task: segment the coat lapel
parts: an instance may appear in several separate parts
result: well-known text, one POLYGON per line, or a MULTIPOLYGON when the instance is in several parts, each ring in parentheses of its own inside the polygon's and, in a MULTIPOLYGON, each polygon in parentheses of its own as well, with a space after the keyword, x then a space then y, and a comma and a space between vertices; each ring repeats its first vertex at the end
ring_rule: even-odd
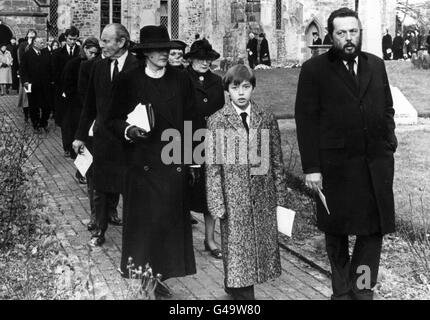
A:
POLYGON ((370 82, 372 78, 372 72, 371 67, 369 64, 367 56, 364 54, 362 54, 359 59, 359 73, 358 71, 360 86, 359 95, 360 99, 363 97, 366 92, 370 82))
POLYGON ((249 140, 251 144, 255 138, 257 134, 257 130, 260 126, 262 121, 262 111, 258 105, 253 101, 251 103, 251 109, 250 136, 249 140))
POLYGON ((336 60, 332 61, 331 66, 334 71, 343 81, 352 92, 356 95, 358 94, 358 89, 355 83, 354 84, 354 80, 348 71, 343 63, 340 59, 334 59, 336 60))
POLYGON ((224 110, 224 114, 228 120, 228 121, 237 131, 241 130, 245 130, 242 121, 234 108, 231 103, 232 102, 228 102, 227 105, 227 106, 224 110))

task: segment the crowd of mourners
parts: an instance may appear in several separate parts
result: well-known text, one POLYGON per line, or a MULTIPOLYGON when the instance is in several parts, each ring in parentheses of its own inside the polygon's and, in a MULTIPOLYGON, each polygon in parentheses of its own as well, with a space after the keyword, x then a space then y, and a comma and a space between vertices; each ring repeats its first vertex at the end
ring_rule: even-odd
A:
MULTIPOLYGON (((249 65, 237 64, 227 70, 223 77, 212 71, 212 63, 221 57, 207 39, 197 36, 191 46, 180 40, 171 40, 166 27, 151 25, 141 28, 139 43, 132 42, 125 26, 115 22, 103 28, 100 38, 90 36, 81 41, 79 30, 72 26, 57 40, 49 36, 47 42, 32 29, 18 42, 0 46, 0 82, 3 96, 10 86, 19 92, 18 106, 23 110, 24 119, 36 134, 49 133, 51 121, 60 127, 64 156, 73 159, 91 152, 93 162, 84 176, 77 170, 75 175, 78 182, 87 185, 91 216, 88 225, 90 245, 97 247, 105 245, 109 225, 122 225, 121 276, 129 277, 133 268, 144 267, 148 262, 154 271, 162 275, 161 285, 157 286, 156 295, 167 298, 173 294, 164 281, 171 278, 196 274, 192 225, 198 223, 190 212, 203 214, 205 237, 202 246, 212 259, 222 259, 224 267, 224 290, 236 300, 255 300, 254 286, 279 277, 282 271, 278 241, 277 214, 289 204, 278 123, 267 105, 259 105, 252 99, 258 80, 253 68, 258 63, 270 65, 269 43, 264 34, 260 34, 260 45, 252 32, 247 45, 249 65), (218 220, 221 232, 221 246, 215 242, 214 232, 218 220), (121 196, 123 204, 122 215, 117 208, 121 196), (131 120, 139 109, 139 121, 131 120)), ((306 185, 322 197, 317 197, 317 226, 325 233, 326 247, 332 270, 333 299, 372 299, 377 279, 383 235, 395 232, 393 184, 394 154, 397 146, 392 98, 383 60, 361 50, 361 23, 356 11, 343 7, 331 13, 326 27, 332 46, 329 51, 304 63, 299 78, 295 111, 298 141, 306 185), (349 252, 348 235, 357 236, 352 257, 349 252), (361 269, 370 273, 364 286, 360 283, 361 269)), ((393 43, 394 58, 406 57, 420 46, 411 34, 397 48, 393 43)))

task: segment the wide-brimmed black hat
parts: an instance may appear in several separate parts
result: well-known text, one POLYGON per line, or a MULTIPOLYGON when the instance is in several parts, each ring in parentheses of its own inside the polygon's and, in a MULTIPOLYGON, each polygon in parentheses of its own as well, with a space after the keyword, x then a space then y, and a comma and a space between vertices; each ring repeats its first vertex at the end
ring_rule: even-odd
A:
POLYGON ((149 25, 141 28, 140 33, 140 43, 135 45, 130 51, 137 51, 157 49, 181 49, 182 47, 181 45, 170 40, 169 34, 165 26, 161 26, 149 25))
POLYGON ((220 54, 214 50, 208 40, 204 39, 202 40, 198 40, 193 43, 189 52, 183 56, 186 60, 191 58, 204 60, 205 59, 216 60, 220 58, 220 54))

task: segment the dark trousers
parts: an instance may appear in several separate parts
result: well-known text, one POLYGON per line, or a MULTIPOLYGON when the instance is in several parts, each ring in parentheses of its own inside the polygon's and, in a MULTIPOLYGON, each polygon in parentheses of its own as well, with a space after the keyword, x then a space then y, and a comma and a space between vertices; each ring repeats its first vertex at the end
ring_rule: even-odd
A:
POLYGON ((96 222, 98 231, 103 235, 104 235, 108 227, 109 218, 118 216, 117 208, 119 201, 119 193, 106 193, 95 190, 93 194, 94 200, 94 204, 96 216, 96 222))
POLYGON ((37 87, 33 85, 32 92, 28 94, 29 109, 31 122, 34 128, 43 128, 48 125, 49 113, 49 107, 46 99, 48 90, 45 88, 37 87))
POLYGON ((257 63, 257 58, 256 53, 252 53, 254 54, 252 56, 248 56, 249 67, 252 69, 254 69, 257 63))
POLYGON ((227 289, 235 301, 236 300, 255 300, 255 295, 254 286, 247 286, 249 287, 235 288, 227 288, 227 289))
POLYGON ((332 300, 373 300, 373 294, 372 288, 376 285, 379 267, 383 235, 357 236, 355 245, 352 256, 350 258, 348 246, 349 239, 348 235, 335 235, 326 233, 326 248, 332 271, 332 285, 333 291, 332 300), (370 286, 366 286, 365 276, 370 276, 370 286), (369 269, 370 275, 365 271, 369 269))

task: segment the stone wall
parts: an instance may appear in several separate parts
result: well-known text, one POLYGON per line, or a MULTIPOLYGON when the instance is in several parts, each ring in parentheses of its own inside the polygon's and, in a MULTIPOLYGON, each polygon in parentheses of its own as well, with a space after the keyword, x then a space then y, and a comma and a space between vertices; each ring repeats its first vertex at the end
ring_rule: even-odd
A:
POLYGON ((63 32, 72 25, 76 26, 80 31, 80 36, 83 38, 90 36, 100 37, 100 0, 59 0, 58 3, 58 23, 57 23, 59 34, 63 32))
POLYGON ((45 37, 46 35, 46 22, 48 14, 48 8, 39 7, 33 0, 0 0, 0 19, 3 25, 7 26, 11 30, 13 35, 18 39, 26 36, 27 30, 31 28, 36 29, 39 35, 45 37))

